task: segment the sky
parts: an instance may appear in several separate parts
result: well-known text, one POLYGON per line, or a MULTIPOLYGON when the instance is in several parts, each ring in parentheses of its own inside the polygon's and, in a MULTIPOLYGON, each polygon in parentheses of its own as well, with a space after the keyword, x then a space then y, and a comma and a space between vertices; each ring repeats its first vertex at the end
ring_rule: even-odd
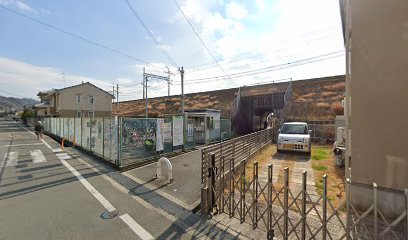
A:
MULTIPOLYGON (((0 95, 14 97, 25 97, 37 99, 36 95, 40 91, 62 88, 86 82, 90 82, 107 91, 112 91, 113 85, 119 84, 119 101, 142 98, 143 69, 148 73, 167 76, 167 66, 170 71, 170 91, 173 96, 181 93, 181 78, 179 68, 184 67, 184 93, 198 92, 278 81, 295 80, 345 74, 345 60, 338 0, 161 0, 149 1, 133 0, 113 1, 109 0, 67 1, 31 0, 0 0, 0 95)), ((152 79, 148 83, 148 97, 166 96, 168 91, 166 82, 152 79)))

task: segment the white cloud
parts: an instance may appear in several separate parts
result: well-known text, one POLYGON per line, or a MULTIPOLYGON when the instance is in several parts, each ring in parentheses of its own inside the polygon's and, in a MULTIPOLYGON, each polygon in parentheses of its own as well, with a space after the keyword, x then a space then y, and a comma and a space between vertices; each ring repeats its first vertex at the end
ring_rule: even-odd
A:
POLYGON ((227 4, 226 9, 227 18, 228 17, 233 19, 240 20, 246 18, 248 15, 248 13, 246 9, 241 5, 234 1, 227 4))
POLYGON ((63 71, 58 69, 36 66, 26 63, 11 59, 0 57, 0 79, 2 88, 12 93, 35 99, 38 92, 54 88, 56 89, 70 86, 82 83, 83 82, 89 82, 107 91, 111 90, 112 84, 108 82, 87 77, 70 74, 65 73, 65 82, 63 79, 63 71))
POLYGON ((24 1, 20 0, 0 0, 0 5, 9 6, 13 6, 19 9, 20 10, 27 12, 32 12, 36 13, 36 11, 26 3, 24 1))

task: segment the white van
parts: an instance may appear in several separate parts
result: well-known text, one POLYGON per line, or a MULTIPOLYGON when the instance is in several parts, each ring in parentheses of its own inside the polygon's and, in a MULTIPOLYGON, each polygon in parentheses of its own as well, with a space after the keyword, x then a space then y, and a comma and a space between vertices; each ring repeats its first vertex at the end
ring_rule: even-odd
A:
POLYGON ((279 131, 277 147, 277 152, 286 151, 292 151, 303 152, 311 154, 311 140, 310 136, 311 130, 308 129, 307 123, 303 122, 287 122, 289 123, 284 123, 282 127, 279 131))

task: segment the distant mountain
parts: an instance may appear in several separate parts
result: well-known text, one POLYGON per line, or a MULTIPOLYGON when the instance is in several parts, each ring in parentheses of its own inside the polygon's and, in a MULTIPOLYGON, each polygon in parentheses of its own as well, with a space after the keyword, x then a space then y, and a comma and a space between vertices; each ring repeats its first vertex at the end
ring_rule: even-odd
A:
POLYGON ((24 106, 28 107, 32 107, 35 104, 39 103, 39 101, 29 98, 20 98, 8 97, 0 96, 0 111, 5 111, 6 109, 13 110, 21 110, 25 107, 24 106))

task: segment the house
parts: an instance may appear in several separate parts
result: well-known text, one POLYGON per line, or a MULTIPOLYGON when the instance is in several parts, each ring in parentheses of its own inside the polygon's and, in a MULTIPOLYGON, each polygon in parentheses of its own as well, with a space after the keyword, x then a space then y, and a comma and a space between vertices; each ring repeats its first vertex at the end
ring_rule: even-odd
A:
POLYGON ((36 95, 41 99, 41 103, 34 105, 38 117, 110 117, 112 112, 112 101, 115 97, 113 95, 94 85, 88 82, 60 89, 54 89, 47 91, 41 91, 36 95))
POLYGON ((352 185, 351 194, 353 198, 353 204, 366 208, 373 204, 373 182, 377 185, 378 193, 377 197, 378 205, 385 215, 399 215, 406 207, 406 202, 403 191, 408 188, 408 153, 406 145, 408 137, 408 126, 407 122, 408 114, 408 83, 407 79, 408 73, 408 1, 404 0, 385 1, 381 0, 366 0, 352 1, 340 0, 346 55, 346 89, 345 108, 346 134, 346 177, 351 178, 352 185))

